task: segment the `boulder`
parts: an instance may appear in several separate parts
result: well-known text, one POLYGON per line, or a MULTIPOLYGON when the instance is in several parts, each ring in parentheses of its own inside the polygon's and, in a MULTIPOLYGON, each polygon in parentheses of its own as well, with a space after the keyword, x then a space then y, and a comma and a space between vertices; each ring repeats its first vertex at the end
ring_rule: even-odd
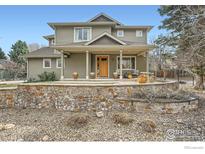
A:
POLYGON ((25 140, 21 138, 16 140, 18 141, 16 142, 23 142, 25 140))
POLYGON ((14 128, 16 126, 13 124, 0 124, 0 131, 14 128))
POLYGON ((44 141, 48 141, 50 137, 47 135, 46 135, 41 139, 44 141))
POLYGON ((177 119, 176 121, 177 123, 182 124, 183 122, 183 120, 181 119, 177 119))
POLYGON ((5 124, 4 128, 5 126, 5 129, 11 129, 15 127, 15 125, 13 124, 5 124))
POLYGON ((101 111, 97 112, 96 111, 96 115, 98 118, 102 118, 104 115, 105 114, 101 111))
POLYGON ((3 124, 0 124, 0 131, 5 130, 5 128, 3 124))

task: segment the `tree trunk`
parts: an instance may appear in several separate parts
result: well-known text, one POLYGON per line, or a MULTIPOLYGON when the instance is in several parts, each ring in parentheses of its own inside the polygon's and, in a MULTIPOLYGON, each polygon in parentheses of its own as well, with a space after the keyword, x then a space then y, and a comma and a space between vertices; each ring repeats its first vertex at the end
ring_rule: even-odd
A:
POLYGON ((195 75, 195 82, 196 80, 195 84, 194 89, 203 90, 204 90, 205 86, 204 88, 203 77, 203 75, 195 75))
POLYGON ((179 82, 180 81, 179 74, 179 70, 177 70, 177 81, 179 82))
POLYGON ((163 77, 165 81, 166 79, 167 74, 166 70, 163 70, 163 77))

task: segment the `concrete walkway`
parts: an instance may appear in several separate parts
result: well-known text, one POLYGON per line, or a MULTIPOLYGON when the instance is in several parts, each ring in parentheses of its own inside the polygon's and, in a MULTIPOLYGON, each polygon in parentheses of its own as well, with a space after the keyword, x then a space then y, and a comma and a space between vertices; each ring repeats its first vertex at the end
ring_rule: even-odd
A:
POLYGON ((23 80, 18 80, 20 81, 0 81, 0 84, 18 84, 26 82, 23 80))

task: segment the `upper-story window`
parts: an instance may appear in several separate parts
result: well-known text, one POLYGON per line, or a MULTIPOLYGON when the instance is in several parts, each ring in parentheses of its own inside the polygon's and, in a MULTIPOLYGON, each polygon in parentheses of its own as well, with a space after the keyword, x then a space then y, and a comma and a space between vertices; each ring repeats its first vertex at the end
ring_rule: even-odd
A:
POLYGON ((74 42, 75 42, 90 41, 91 39, 91 27, 75 27, 74 30, 74 42))
POLYGON ((124 37, 124 30, 117 30, 117 37, 124 37))
POLYGON ((143 31, 139 30, 136 30, 136 37, 142 37, 143 35, 143 31))

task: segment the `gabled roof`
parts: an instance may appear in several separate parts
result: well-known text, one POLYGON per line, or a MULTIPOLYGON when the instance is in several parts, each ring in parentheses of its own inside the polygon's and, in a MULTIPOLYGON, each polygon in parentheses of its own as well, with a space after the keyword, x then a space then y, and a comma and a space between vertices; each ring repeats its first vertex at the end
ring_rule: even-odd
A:
POLYGON ((126 45, 126 43, 118 39, 106 32, 104 32, 104 33, 98 36, 92 40, 86 43, 85 44, 85 45, 89 45, 98 40, 99 40, 105 36, 106 36, 112 40, 113 40, 121 45, 126 45))
POLYGON ((116 20, 104 13, 101 13, 99 14, 87 21, 88 22, 93 22, 97 20, 97 19, 102 17, 106 20, 103 20, 109 22, 114 22, 120 25, 124 25, 123 24, 116 20))

